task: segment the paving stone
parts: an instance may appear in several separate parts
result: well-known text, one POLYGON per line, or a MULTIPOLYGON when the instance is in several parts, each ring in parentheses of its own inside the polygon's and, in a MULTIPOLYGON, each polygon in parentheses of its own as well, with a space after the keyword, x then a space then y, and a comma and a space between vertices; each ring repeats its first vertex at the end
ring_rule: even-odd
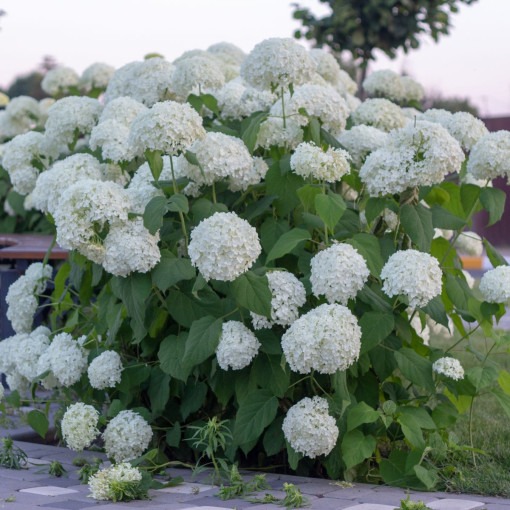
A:
MULTIPOLYGON (((408 495, 407 492, 402 490, 403 491, 379 491, 370 495, 363 496, 357 499, 358 502, 363 503, 377 503, 391 505, 400 506, 400 501, 406 499, 408 495)), ((428 496, 424 496, 410 495, 410 501, 422 501, 427 504, 430 502, 437 501, 439 498, 434 497, 433 493, 429 493, 428 496)))
POLYGON ((82 501, 69 500, 65 501, 40 505, 41 508, 47 508, 49 507, 54 508, 58 508, 68 510, 81 510, 92 506, 96 506, 95 502, 86 503, 82 501))
POLYGON ((478 508, 482 508, 485 506, 483 502, 465 499, 455 498, 456 499, 451 498, 449 499, 440 499, 427 505, 434 510, 469 510, 478 508))
POLYGON ((361 485, 351 488, 342 488, 328 493, 326 497, 331 498, 348 499, 353 500, 358 499, 362 497, 366 497, 370 496, 374 494, 373 488, 369 486, 369 488, 365 488, 361 485))
POLYGON ((395 506, 394 505, 388 506, 390 505, 385 505, 373 503, 360 503, 362 504, 357 504, 347 507, 345 507, 345 510, 394 510, 395 506))
POLYGON ((332 485, 330 480, 321 480, 320 481, 301 483, 294 484, 299 488, 303 494, 309 494, 319 496, 327 494, 331 492, 338 491, 339 487, 336 485, 332 485))
POLYGON ((192 500, 193 508, 200 508, 204 510, 204 508, 234 508, 241 509, 253 506, 249 501, 241 499, 232 499, 224 501, 219 498, 215 498, 214 496, 205 496, 205 497, 194 499, 192 500))
POLYGON ((202 493, 206 491, 211 491, 215 490, 210 487, 212 486, 196 483, 184 482, 176 486, 158 489, 154 492, 158 493, 179 494, 185 494, 196 495, 202 493))
POLYGON ((488 496, 474 496, 469 499, 479 499, 486 503, 510 506, 510 499, 505 499, 500 497, 488 496))
POLYGON ((509 504, 497 503, 493 503, 485 504, 483 507, 484 509, 489 510, 508 510, 510 503, 509 501, 509 504))
POLYGON ((40 495, 45 496, 60 496, 66 494, 78 493, 78 491, 71 489, 62 487, 54 486, 38 486, 40 487, 35 487, 24 489, 22 489, 18 492, 24 492, 32 494, 40 495))
POLYGON ((343 500, 335 498, 329 498, 325 497, 313 500, 311 508, 314 510, 339 510, 346 509, 353 506, 353 500, 343 500))

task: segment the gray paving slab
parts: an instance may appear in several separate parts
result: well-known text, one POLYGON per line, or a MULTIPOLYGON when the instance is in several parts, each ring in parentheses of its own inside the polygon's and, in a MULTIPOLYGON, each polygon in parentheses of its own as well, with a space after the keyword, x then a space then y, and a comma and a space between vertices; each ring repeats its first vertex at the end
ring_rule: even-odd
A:
POLYGON ((331 492, 327 492, 327 497, 330 498, 348 499, 353 500, 358 500, 359 498, 373 496, 374 492, 373 486, 369 486, 368 488, 363 487, 361 484, 357 484, 354 488, 341 488, 331 492))
POLYGON ((456 498, 458 499, 448 498, 445 499, 439 499, 427 505, 433 510, 471 510, 485 507, 484 501, 456 498))
POLYGON ((485 508, 487 510, 508 510, 509 507, 510 506, 499 503, 490 503, 492 504, 487 504, 482 508, 485 508))
POLYGON ((294 484, 299 488, 303 494, 321 496, 328 494, 332 492, 338 491, 339 487, 336 485, 332 485, 331 480, 317 480, 319 481, 300 483, 294 484))
POLYGON ((359 504, 355 504, 349 507, 346 507, 346 510, 395 510, 395 506, 393 505, 386 505, 374 503, 363 503, 359 504))
MULTIPOLYGON (((400 506, 400 501, 407 498, 407 493, 404 491, 386 491, 373 491, 373 494, 363 495, 356 500, 361 503, 376 503, 400 506)), ((425 496, 410 495, 410 501, 422 501, 425 503, 433 502, 438 500, 438 498, 434 496, 434 493, 429 493, 425 496)))

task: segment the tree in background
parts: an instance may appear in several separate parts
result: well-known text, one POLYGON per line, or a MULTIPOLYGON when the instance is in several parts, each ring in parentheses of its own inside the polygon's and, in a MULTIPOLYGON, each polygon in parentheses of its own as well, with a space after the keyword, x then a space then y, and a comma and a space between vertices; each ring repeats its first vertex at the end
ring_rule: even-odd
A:
POLYGON ((449 33, 450 23, 450 14, 458 11, 457 3, 471 4, 478 0, 355 0, 319 0, 331 6, 331 14, 319 19, 307 9, 295 4, 294 18, 301 21, 304 28, 295 32, 295 38, 304 37, 315 42, 316 47, 328 46, 335 52, 348 51, 361 68, 360 83, 365 78, 368 62, 375 59, 374 50, 379 48, 391 58, 395 57, 398 49, 402 48, 405 53, 412 49, 418 48, 420 44, 419 36, 423 34, 429 35, 437 42, 440 35, 449 33))
POLYGON ((42 62, 36 70, 32 71, 25 75, 17 76, 6 92, 9 97, 11 98, 23 95, 29 96, 39 100, 49 96, 41 89, 41 82, 46 72, 57 66, 57 63, 53 56, 45 56, 42 62))

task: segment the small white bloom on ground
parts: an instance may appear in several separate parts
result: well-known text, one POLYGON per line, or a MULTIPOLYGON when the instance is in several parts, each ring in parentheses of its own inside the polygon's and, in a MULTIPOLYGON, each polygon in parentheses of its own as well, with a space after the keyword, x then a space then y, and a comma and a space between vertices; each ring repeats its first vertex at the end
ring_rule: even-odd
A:
POLYGON ((96 500, 112 500, 114 497, 114 488, 116 484, 121 487, 129 484, 138 485, 142 478, 142 475, 139 469, 126 462, 123 462, 99 471, 90 477, 89 482, 89 488, 91 492, 91 496, 96 500))

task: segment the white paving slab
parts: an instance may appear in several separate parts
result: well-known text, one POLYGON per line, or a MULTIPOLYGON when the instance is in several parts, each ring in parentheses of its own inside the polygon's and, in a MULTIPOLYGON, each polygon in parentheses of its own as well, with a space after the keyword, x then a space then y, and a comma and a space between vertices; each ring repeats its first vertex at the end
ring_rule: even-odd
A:
POLYGON ((32 494, 48 496, 57 496, 74 493, 80 492, 72 489, 54 486, 40 486, 42 487, 37 487, 22 489, 19 492, 31 493, 32 494))
POLYGON ((345 510, 394 510, 396 507, 393 505, 384 505, 372 503, 365 503, 361 504, 358 504, 351 506, 345 508, 345 510))
POLYGON ((471 500, 457 499, 441 499, 427 504, 431 509, 436 510, 469 510, 486 506, 483 502, 471 500))

